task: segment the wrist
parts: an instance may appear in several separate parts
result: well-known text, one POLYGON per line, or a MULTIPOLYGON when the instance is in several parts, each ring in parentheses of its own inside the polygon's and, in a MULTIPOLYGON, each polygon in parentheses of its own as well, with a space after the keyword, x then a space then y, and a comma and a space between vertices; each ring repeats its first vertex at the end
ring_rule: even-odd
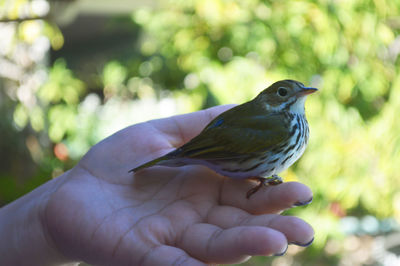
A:
POLYGON ((55 246, 50 235, 47 230, 44 213, 46 206, 48 200, 52 194, 63 182, 66 177, 65 174, 42 185, 26 195, 0 209, 0 234, 3 238, 0 242, 0 265, 57 265, 70 263, 55 246))

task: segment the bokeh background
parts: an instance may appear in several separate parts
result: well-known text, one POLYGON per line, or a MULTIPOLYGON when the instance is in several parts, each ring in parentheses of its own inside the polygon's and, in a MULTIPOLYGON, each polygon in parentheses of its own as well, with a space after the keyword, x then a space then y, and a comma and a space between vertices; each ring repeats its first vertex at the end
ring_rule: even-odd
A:
POLYGON ((400 60, 400 1, 386 0, 300 0, 290 1, 234 0, 113 0, 0 0, 0 206, 8 203, 71 168, 93 144, 116 131, 133 123, 197 110, 220 104, 240 103, 250 99, 275 80, 290 78, 320 88, 320 92, 308 98, 306 110, 311 129, 310 143, 304 157, 281 176, 288 180, 297 180, 310 186, 315 194, 313 204, 291 210, 286 214, 298 215, 312 224, 316 232, 315 241, 308 249, 291 246, 285 256, 277 258, 255 257, 245 265, 400 265, 400 60))

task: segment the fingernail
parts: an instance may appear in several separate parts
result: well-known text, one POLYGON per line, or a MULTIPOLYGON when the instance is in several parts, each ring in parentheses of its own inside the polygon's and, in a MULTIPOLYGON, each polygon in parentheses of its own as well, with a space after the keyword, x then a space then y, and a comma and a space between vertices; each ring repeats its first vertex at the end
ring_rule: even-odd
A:
POLYGON ((311 203, 313 201, 313 197, 312 196, 309 200, 302 202, 298 201, 300 202, 293 203, 295 204, 293 205, 297 207, 307 205, 311 203))
POLYGON ((314 239, 314 236, 310 241, 304 244, 303 243, 295 242, 291 242, 288 244, 292 244, 303 247, 307 247, 311 245, 313 243, 314 239))
POLYGON ((286 246, 286 249, 281 253, 277 253, 272 256, 282 256, 287 252, 288 246, 286 246))

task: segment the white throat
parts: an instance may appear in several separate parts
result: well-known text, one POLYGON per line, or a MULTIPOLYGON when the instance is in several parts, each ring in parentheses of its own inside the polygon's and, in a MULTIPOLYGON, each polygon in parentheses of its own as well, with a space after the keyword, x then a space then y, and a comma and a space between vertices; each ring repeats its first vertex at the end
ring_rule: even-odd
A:
POLYGON ((297 98, 297 100, 290 106, 289 111, 293 113, 304 115, 305 113, 305 107, 304 109, 305 104, 306 96, 301 97, 297 98))
POLYGON ((271 106, 267 104, 264 105, 266 110, 269 111, 274 112, 278 112, 282 110, 282 108, 292 113, 301 115, 305 115, 305 107, 304 109, 305 104, 306 96, 301 96, 303 97, 296 98, 294 103, 293 100, 292 100, 280 105, 281 106, 271 106), (289 106, 289 108, 286 107, 289 106))

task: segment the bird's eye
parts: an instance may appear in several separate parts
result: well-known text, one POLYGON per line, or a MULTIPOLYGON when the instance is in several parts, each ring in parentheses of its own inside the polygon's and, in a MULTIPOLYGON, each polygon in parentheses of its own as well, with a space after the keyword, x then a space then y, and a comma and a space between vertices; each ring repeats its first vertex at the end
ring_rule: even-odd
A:
POLYGON ((286 96, 288 94, 288 90, 286 88, 282 87, 280 87, 277 92, 278 95, 282 97, 286 96))

